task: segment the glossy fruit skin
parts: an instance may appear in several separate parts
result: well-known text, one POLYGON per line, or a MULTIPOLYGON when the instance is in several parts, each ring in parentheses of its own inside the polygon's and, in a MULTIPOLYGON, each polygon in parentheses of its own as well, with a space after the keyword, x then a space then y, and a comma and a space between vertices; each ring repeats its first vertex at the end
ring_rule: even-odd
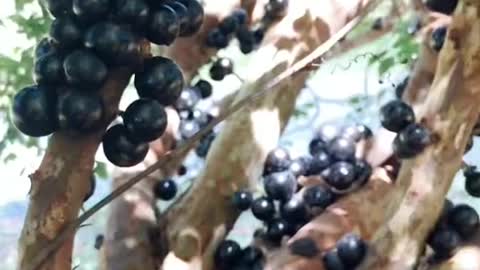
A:
POLYGON ((282 218, 283 218, 290 223, 295 224, 304 222, 307 220, 308 214, 305 202, 304 202, 303 198, 299 197, 296 197, 292 198, 283 204, 281 210, 281 214, 282 218))
POLYGON ((370 128, 365 125, 361 124, 357 124, 353 125, 350 125, 343 128, 341 132, 341 137, 353 142, 358 142, 362 140, 365 140, 372 137, 373 133, 370 128))
POLYGON ((104 19, 108 14, 110 10, 110 0, 73 0, 73 12, 79 17, 83 20, 89 22, 93 22, 104 19))
POLYGON ((92 174, 90 181, 89 190, 85 196, 83 202, 87 201, 92 196, 93 196, 96 186, 96 179, 94 175, 92 174))
POLYGON ((275 213, 275 207, 273 201, 265 197, 261 197, 256 199, 252 202, 251 209, 251 210, 254 216, 258 219, 264 221, 268 221, 272 219, 274 217, 275 213))
POLYGON ((49 11, 51 15, 57 18, 60 17, 67 15, 71 13, 72 5, 72 0, 46 0, 45 2, 47 10, 49 11))
POLYGON ((411 107, 407 104, 402 101, 398 100, 394 100, 389 102, 382 107, 380 111, 380 121, 383 127, 388 130, 394 132, 399 132, 406 127, 411 124, 415 123, 415 116, 413 111, 411 107))
POLYGON ((317 256, 320 252, 320 251, 314 240, 312 238, 304 237, 296 240, 291 243, 290 243, 288 247, 291 253, 300 256, 308 258, 313 258, 317 256))
POLYGON ((215 81, 222 81, 225 77, 226 75, 224 71, 221 67, 213 65, 210 69, 209 72, 211 79, 215 81))
POLYGON ((179 128, 181 136, 183 139, 187 139, 191 137, 200 131, 200 127, 197 121, 182 121, 179 128))
POLYGON ((156 100, 161 104, 165 106, 172 105, 177 100, 181 93, 184 85, 184 81, 182 73, 179 67, 171 60, 163 57, 158 56, 149 59, 145 61, 143 71, 136 73, 134 81, 135 86, 140 97, 147 98, 151 98, 156 100))
POLYGON ((219 30, 225 35, 227 35, 227 36, 236 32, 239 26, 239 23, 236 17, 234 16, 227 16, 220 22, 219 26, 219 30))
POLYGON ((178 37, 180 29, 180 23, 177 15, 175 11, 170 7, 166 5, 162 5, 159 9, 154 10, 151 14, 149 23, 147 27, 146 37, 149 41, 158 45, 170 45, 178 37))
POLYGON ((238 261, 239 261, 242 255, 242 250, 240 246, 237 242, 230 240, 223 240, 217 248, 215 252, 214 257, 215 265, 221 269, 229 269, 227 268, 233 265, 238 261))
POLYGON ((206 157, 213 142, 216 136, 217 135, 213 132, 211 132, 201 140, 199 144, 195 149, 195 153, 196 153, 198 157, 202 158, 206 158, 206 157))
POLYGON ((405 159, 412 158, 421 153, 431 142, 431 134, 429 130, 422 126, 417 124, 411 124, 401 131, 395 138, 393 144, 393 151, 398 158, 405 159))
POLYGON ((231 59, 227 58, 218 58, 212 65, 210 69, 210 75, 212 79, 218 81, 222 80, 225 76, 230 74, 233 73, 233 63, 231 59))
POLYGON ((279 244, 284 236, 288 234, 290 224, 286 221, 282 219, 276 219, 268 223, 267 231, 266 235, 267 239, 277 244, 279 244))
POLYGON ((235 18, 237 21, 239 25, 243 25, 247 23, 248 19, 248 15, 245 9, 240 8, 233 11, 231 16, 235 18))
POLYGON ((253 51, 257 45, 257 41, 254 32, 250 30, 247 26, 241 26, 236 32, 236 36, 240 44, 240 49, 242 53, 247 54, 253 51))
POLYGON ((204 17, 204 10, 202 5, 196 0, 176 0, 179 2, 183 4, 187 9, 188 22, 189 22, 187 26, 183 28, 181 32, 180 31, 180 36, 183 37, 190 36, 196 33, 201 27, 203 23, 204 17))
POLYGON ((341 191, 350 188, 354 182, 355 178, 355 167, 350 163, 341 161, 333 164, 325 170, 323 171, 321 175, 328 184, 336 189, 341 191))
POLYGON ((208 81, 204 80, 199 80, 195 85, 196 89, 200 91, 199 92, 201 96, 203 99, 207 98, 211 96, 213 92, 213 88, 211 84, 208 81))
POLYGON ((356 147, 354 142, 346 138, 342 137, 338 137, 338 138, 333 139, 331 143, 329 144, 327 149, 330 156, 332 158, 337 161, 350 161, 354 160, 355 156, 356 147))
POLYGON ((398 99, 402 99, 403 94, 407 86, 410 79, 410 75, 407 75, 397 86, 396 84, 395 91, 395 95, 398 99))
POLYGON ((313 156, 322 151, 325 151, 327 148, 327 144, 320 138, 314 138, 310 141, 309 146, 309 153, 313 156))
POLYGON ((118 124, 117 125, 110 127, 105 134, 103 138, 103 148, 105 155, 110 162, 119 167, 130 167, 138 164, 143 161, 147 154, 149 148, 148 144, 144 143, 137 143, 133 142, 129 139, 128 132, 125 126, 118 124))
POLYGON ((426 2, 426 6, 430 9, 437 12, 443 13, 449 15, 453 13, 457 5, 458 1, 459 0, 427 0, 426 2))
POLYGON ((37 60, 41 58, 46 55, 56 51, 56 49, 50 38, 46 37, 44 38, 42 38, 38 43, 35 48, 34 55, 35 60, 37 60))
POLYGON ((432 47, 435 51, 439 52, 442 48, 447 34, 447 27, 440 27, 433 30, 431 38, 432 42, 432 47))
POLYGON ((307 175, 317 175, 319 174, 333 163, 334 161, 326 151, 317 151, 317 153, 313 156, 307 175))
POLYGON ((332 249, 334 250, 327 251, 324 255, 322 259, 325 269, 326 270, 346 270, 348 269, 342 262, 340 258, 336 249, 332 249))
POLYGON ((83 31, 71 17, 62 17, 54 20, 51 25, 50 30, 50 36, 55 44, 62 48, 67 49, 77 48, 81 43, 83 35, 83 31))
POLYGON ((140 41, 138 37, 130 31, 125 28, 110 22, 101 22, 94 25, 87 30, 84 40, 84 46, 94 51, 104 62, 111 64, 129 64, 137 62, 141 55, 140 41))
POLYGON ((285 15, 288 5, 288 0, 271 0, 266 4, 265 9, 265 16, 273 20, 283 17, 285 15))
POLYGON ((349 267, 355 267, 359 265, 362 261, 366 255, 367 251, 367 247, 365 243, 361 238, 354 234, 347 234, 338 241, 336 246, 338 251, 338 255, 340 258, 343 264, 349 267))
POLYGON ((449 211, 448 218, 448 223, 451 227, 453 229, 464 239, 468 239, 472 237, 479 228, 480 226, 479 216, 475 209, 467 205, 463 204, 459 204, 449 211))
POLYGON ((304 176, 308 175, 308 173, 310 170, 313 159, 312 157, 308 156, 304 156, 293 160, 292 161, 289 166, 289 170, 293 175, 297 177, 302 175, 304 176))
POLYGON ((206 46, 209 47, 213 48, 222 49, 228 47, 230 39, 217 28, 213 28, 215 29, 210 30, 207 36, 206 42, 206 46))
POLYGON ((198 92, 197 89, 193 88, 185 88, 181 93, 180 97, 176 100, 175 104, 175 108, 180 111, 187 110, 192 110, 199 101, 200 101, 201 97, 198 92))
POLYGON ((35 62, 34 67, 34 76, 36 84, 47 84, 52 85, 61 84, 65 79, 65 74, 63 66, 63 62, 64 60, 62 55, 54 51, 45 55, 44 55, 35 62))
POLYGON ((465 181, 465 189, 468 194, 473 197, 479 198, 480 196, 480 173, 475 171, 474 173, 466 174, 465 175, 466 180, 465 181))
POLYGON ((253 196, 251 192, 249 191, 242 190, 234 193, 232 197, 232 202, 235 207, 239 210, 244 211, 249 209, 253 201, 253 196))
POLYGON ((178 190, 177 185, 175 181, 171 179, 165 179, 155 183, 153 190, 154 194, 157 199, 168 201, 173 199, 176 195, 178 190))
POLYGON ((57 99, 55 91, 44 86, 38 86, 34 85, 22 89, 14 96, 12 104, 12 120, 15 126, 23 133, 29 136, 36 137, 46 136, 56 131, 58 124, 56 113, 56 105, 57 99))
POLYGON ((97 87, 101 85, 105 80, 107 76, 108 70, 106 65, 93 53, 87 50, 77 50, 66 56, 63 65, 65 72, 67 82, 82 88, 83 89, 87 87, 97 87))
POLYGON ((177 16, 179 24, 179 36, 180 36, 186 31, 189 26, 189 23, 188 10, 186 6, 180 2, 174 0, 170 0, 165 2, 165 6, 166 5, 172 8, 177 16))
POLYGON ((291 159, 289 154, 287 150, 281 147, 278 147, 270 152, 267 156, 264 167, 264 171, 266 175, 267 174, 284 171, 288 169, 291 162, 291 159))
POLYGON ((88 94, 77 91, 72 91, 66 93, 60 97, 58 104, 58 117, 60 126, 62 129, 74 131, 83 134, 91 132, 100 127, 104 119, 104 105, 100 96, 89 93, 88 94))
POLYGON ((441 258, 447 258, 453 255, 458 246, 460 245, 461 239, 459 234, 453 230, 449 229, 441 229, 433 233, 431 238, 430 245, 434 251, 436 257, 441 258))
POLYGON ((268 197, 274 200, 278 200, 284 202, 289 200, 297 190, 297 183, 296 179, 292 173, 288 171, 283 172, 279 172, 270 174, 264 177, 264 185, 265 191, 268 197))
POLYGON ((361 159, 357 159, 353 163, 355 171, 355 182, 360 183, 358 184, 363 185, 367 183, 372 173, 373 169, 371 165, 365 160, 361 159))
POLYGON ((306 204, 311 207, 320 207, 325 209, 329 206, 334 203, 335 199, 335 195, 329 188, 321 186, 322 185, 319 185, 315 186, 307 187, 303 195, 303 198, 306 204))
POLYGON ((337 126, 332 124, 325 124, 321 126, 320 126, 316 132, 315 133, 312 140, 320 140, 328 144, 329 143, 335 138, 340 136, 341 132, 341 128, 337 126))
POLYGON ((125 111, 122 116, 124 124, 128 131, 130 139, 133 141, 145 143, 153 141, 161 137, 164 133, 167 127, 167 114, 164 107, 161 104, 154 100, 150 99, 141 98, 130 104, 125 111))
POLYGON ((114 12, 114 16, 115 20, 119 22, 128 24, 141 31, 143 30, 142 28, 146 25, 149 19, 150 12, 150 8, 148 4, 143 0, 113 0, 114 12))

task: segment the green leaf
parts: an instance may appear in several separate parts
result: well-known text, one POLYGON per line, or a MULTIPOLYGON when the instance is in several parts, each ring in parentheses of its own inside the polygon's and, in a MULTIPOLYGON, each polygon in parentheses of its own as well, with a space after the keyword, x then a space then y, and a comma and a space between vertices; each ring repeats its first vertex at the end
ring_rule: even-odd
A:
POLYGON ((94 171, 94 172, 98 178, 102 178, 104 179, 108 177, 107 166, 107 164, 103 162, 96 161, 96 165, 94 171))
POLYGON ((382 59, 379 64, 378 69, 379 76, 380 76, 384 75, 387 71, 395 65, 395 59, 392 57, 388 57, 383 59, 382 59))

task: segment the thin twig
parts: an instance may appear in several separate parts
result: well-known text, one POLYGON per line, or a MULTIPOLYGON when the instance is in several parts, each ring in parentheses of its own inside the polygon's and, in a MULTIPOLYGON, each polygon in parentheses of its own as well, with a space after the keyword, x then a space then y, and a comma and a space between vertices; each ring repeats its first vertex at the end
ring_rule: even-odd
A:
POLYGON ((192 148, 199 140, 212 131, 215 126, 234 113, 238 111, 248 104, 263 96, 276 88, 276 87, 287 79, 302 71, 313 63, 328 51, 354 28, 372 10, 382 1, 380 0, 374 0, 367 4, 365 8, 339 31, 330 38, 311 53, 268 83, 264 89, 254 92, 227 108, 223 113, 213 120, 204 128, 198 132, 196 134, 173 151, 169 151, 159 158, 158 161, 114 190, 82 215, 75 221, 68 225, 49 245, 45 247, 31 260, 31 264, 26 266, 23 270, 35 270, 62 245, 65 240, 85 221, 116 198, 120 196, 134 185, 154 172, 166 166, 177 158, 182 156, 192 148))

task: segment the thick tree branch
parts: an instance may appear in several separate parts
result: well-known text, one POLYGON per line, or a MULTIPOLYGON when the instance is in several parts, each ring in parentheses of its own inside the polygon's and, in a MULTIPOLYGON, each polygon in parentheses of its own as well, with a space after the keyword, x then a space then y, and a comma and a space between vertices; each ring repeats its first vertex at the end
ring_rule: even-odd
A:
POLYGON ((424 105, 418 110, 418 119, 434 133, 438 140, 418 157, 403 162, 397 182, 395 192, 390 198, 390 204, 388 208, 391 213, 388 223, 376 233, 373 239, 370 257, 364 265, 364 269, 410 269, 416 265, 428 233, 434 225, 441 211, 442 203, 449 188, 454 175, 460 167, 464 150, 478 116, 479 110, 477 105, 479 101, 479 78, 475 76, 480 71, 480 63, 477 59, 480 55, 479 38, 477 31, 480 27, 480 20, 478 16, 480 9, 480 1, 461 1, 453 18, 444 47, 440 56, 433 84, 426 97, 424 105))

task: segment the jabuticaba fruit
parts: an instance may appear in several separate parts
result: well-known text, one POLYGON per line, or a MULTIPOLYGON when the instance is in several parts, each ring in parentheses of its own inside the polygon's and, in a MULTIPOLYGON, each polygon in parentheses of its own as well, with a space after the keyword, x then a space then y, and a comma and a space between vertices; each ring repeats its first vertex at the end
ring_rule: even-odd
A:
POLYGON ((98 56, 107 63, 112 64, 131 64, 137 62, 135 61, 141 57, 141 50, 140 39, 130 31, 124 27, 108 22, 101 22, 88 29, 84 41, 84 46, 95 51, 98 56))
POLYGON ((164 4, 168 6, 174 10, 177 16, 179 24, 179 36, 182 36, 183 33, 188 30, 189 24, 188 10, 186 6, 183 4, 179 2, 174 0, 170 0, 164 4))
POLYGON ((64 63, 64 68, 66 76, 67 81, 72 84, 79 87, 84 88, 97 87, 103 83, 107 76, 108 70, 105 64, 93 53, 89 51, 84 49, 85 50, 78 50, 74 51, 65 58, 64 63))
POLYGON ((13 100, 12 111, 12 120, 15 126, 23 133, 29 136, 36 137, 46 136, 56 131, 58 124, 56 113, 56 109, 57 97, 54 89, 49 88, 42 86, 33 85, 22 89, 15 96, 13 100))
POLYGON ((83 33, 82 29, 78 26, 76 21, 70 17, 62 17, 54 20, 51 25, 50 31, 50 35, 53 42, 61 48, 66 49, 78 48, 81 44, 83 33))
POLYGON ((189 22, 188 24, 183 30, 180 34, 180 36, 184 37, 186 36, 190 36, 196 33, 201 27, 203 23, 204 17, 204 10, 201 4, 196 0, 176 0, 181 3, 187 7, 189 22))
POLYGON ((63 83, 65 79, 63 64, 63 56, 59 53, 55 52, 51 52, 43 56, 36 61, 34 67, 34 76, 36 83, 41 84, 52 84, 54 85, 63 83))
POLYGON ((49 37, 45 37, 40 40, 35 48, 34 55, 35 60, 37 60, 46 55, 52 52, 56 51, 56 49, 49 37))
POLYGON ((170 45, 176 39, 179 34, 180 28, 180 24, 179 19, 175 11, 171 7, 164 5, 152 12, 149 23, 147 27, 146 37, 149 41, 158 45, 170 45))
POLYGON ((155 100, 142 98, 133 102, 133 103, 128 106, 122 116, 124 124, 128 131, 132 140, 138 142, 150 142, 159 138, 165 132, 167 125, 167 114, 163 106, 155 100))
POLYGON ((150 8, 148 4, 143 0, 114 0, 114 19, 119 22, 127 24, 140 31, 142 31, 148 22, 149 17, 150 13, 150 8))
POLYGON ((134 84, 140 97, 147 98, 151 98, 156 100, 161 104, 165 106, 172 105, 177 100, 180 95, 184 85, 184 81, 182 73, 180 69, 171 59, 158 56, 145 60, 143 71, 139 72, 135 74, 134 84))
POLYGON ((121 124, 117 124, 107 130, 102 140, 104 153, 108 160, 115 165, 121 167, 130 167, 138 164, 143 161, 146 156, 148 152, 149 147, 147 143, 138 143, 132 142, 128 136, 128 131, 125 126, 121 124))
POLYGON ((84 93, 77 91, 70 91, 61 96, 58 102, 58 114, 59 124, 61 129, 74 131, 81 134, 85 134, 93 131, 101 126, 104 114, 104 106, 101 97, 95 94, 89 93, 84 93))
POLYGON ((78 16, 81 21, 85 22, 92 23, 97 21, 106 19, 106 17, 111 9, 111 5, 110 0, 73 0, 73 10, 74 14, 78 16))
POLYGON ((72 11, 72 0, 46 0, 45 2, 47 10, 56 18, 64 16, 71 13, 72 11))

